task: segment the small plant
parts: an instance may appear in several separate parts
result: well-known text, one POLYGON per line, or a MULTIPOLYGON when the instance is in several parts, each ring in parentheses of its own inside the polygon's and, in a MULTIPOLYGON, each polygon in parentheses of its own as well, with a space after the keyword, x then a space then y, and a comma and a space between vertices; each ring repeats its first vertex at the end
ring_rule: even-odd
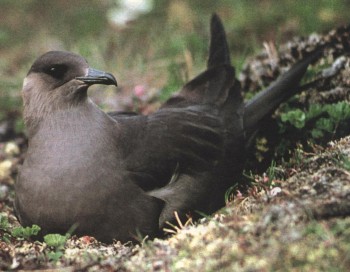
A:
POLYGON ((285 124, 289 123, 293 126, 299 130, 306 128, 307 126, 311 127, 310 133, 312 138, 319 139, 323 138, 327 134, 334 135, 339 127, 340 123, 350 119, 350 104, 344 101, 333 104, 324 105, 316 104, 312 104, 305 112, 299 109, 289 110, 281 114, 281 120, 280 125, 282 132, 286 129, 285 124))
POLYGON ((285 113, 282 113, 281 116, 281 121, 285 123, 288 122, 295 127, 299 129, 303 128, 305 125, 306 116, 304 112, 299 109, 294 109, 296 110, 291 110, 285 113))
POLYGON ((0 214, 0 229, 6 231, 8 231, 9 227, 9 223, 7 215, 3 214, 0 214))
POLYGON ((44 236, 44 241, 49 247, 53 247, 56 249, 62 249, 64 246, 66 242, 69 237, 69 235, 68 234, 64 235, 56 234, 48 234, 44 236))
POLYGON ((227 191, 225 193, 225 203, 227 204, 232 201, 233 201, 235 192, 236 192, 237 188, 237 184, 234 185, 227 189, 227 191))
POLYGON ((56 262, 62 257, 64 253, 61 251, 51 251, 47 253, 47 256, 50 261, 56 262))
POLYGON ((318 145, 323 146, 330 141, 349 135, 350 131, 350 103, 346 101, 342 101, 334 104, 311 104, 306 108, 292 108, 288 104, 284 104, 276 115, 276 123, 272 127, 276 130, 263 131, 259 137, 267 137, 267 144, 265 144, 268 148, 269 152, 260 152, 261 157, 259 159, 269 160, 274 159, 278 161, 282 158, 287 159, 293 156, 291 151, 300 145, 302 150, 309 152, 313 150, 313 146, 318 145))
POLYGON ((339 154, 339 155, 333 158, 333 160, 337 166, 344 169, 348 171, 350 171, 350 160, 348 156, 342 153, 339 154))
POLYGON ((42 229, 37 225, 32 225, 32 227, 17 227, 12 230, 11 233, 12 236, 21 239, 28 239, 32 236, 36 236, 39 232, 42 229))
POLYGON ((3 231, 0 236, 0 240, 5 242, 8 243, 10 242, 11 236, 9 233, 10 225, 8 220, 8 216, 5 214, 0 214, 0 230, 2 230, 3 231))
POLYGON ((19 240, 28 239, 32 236, 36 236, 40 231, 41 229, 40 227, 36 225, 32 225, 31 227, 21 227, 23 226, 13 228, 10 224, 8 220, 8 216, 5 214, 0 214, 0 230, 4 231, 3 235, 0 238, 2 240, 6 242, 9 242, 11 238, 16 238, 19 240))
POLYGON ((44 236, 44 242, 50 247, 54 248, 54 250, 48 252, 47 255, 48 259, 51 261, 57 262, 64 254, 64 252, 63 252, 65 244, 67 240, 70 236, 70 234, 63 235, 57 234, 48 234, 44 236))

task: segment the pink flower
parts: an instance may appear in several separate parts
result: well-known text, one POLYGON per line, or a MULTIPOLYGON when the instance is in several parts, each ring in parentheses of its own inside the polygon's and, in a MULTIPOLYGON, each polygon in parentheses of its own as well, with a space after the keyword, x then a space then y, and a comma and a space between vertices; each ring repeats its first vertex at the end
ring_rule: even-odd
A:
POLYGON ((238 190, 236 190, 236 196, 238 199, 242 199, 243 198, 243 194, 238 190))
POLYGON ((146 89, 144 85, 136 85, 134 88, 134 93, 136 97, 140 98, 146 93, 146 89))

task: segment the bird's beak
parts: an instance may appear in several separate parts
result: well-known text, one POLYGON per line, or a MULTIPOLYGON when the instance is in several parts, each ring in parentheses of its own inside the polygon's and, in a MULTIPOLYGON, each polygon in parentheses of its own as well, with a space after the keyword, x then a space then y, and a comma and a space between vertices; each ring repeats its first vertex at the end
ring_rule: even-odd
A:
POLYGON ((89 85, 98 84, 109 85, 113 85, 117 86, 117 82, 115 78, 112 74, 102 71, 97 70, 89 67, 87 75, 82 77, 76 77, 76 79, 82 81, 87 84, 89 85))

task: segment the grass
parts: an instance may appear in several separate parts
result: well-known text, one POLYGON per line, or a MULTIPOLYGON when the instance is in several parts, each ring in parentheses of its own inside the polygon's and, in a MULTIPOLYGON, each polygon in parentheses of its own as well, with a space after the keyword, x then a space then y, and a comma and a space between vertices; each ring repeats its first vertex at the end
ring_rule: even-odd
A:
POLYGON ((47 1, 30 0, 26 1, 0 1, 0 14, 2 21, 0 28, 0 107, 1 119, 6 118, 6 112, 18 110, 21 104, 19 93, 22 81, 30 65, 37 56, 48 50, 56 49, 74 51, 86 57, 92 66, 110 71, 116 74, 122 88, 129 94, 135 85, 142 84, 159 89, 163 100, 180 87, 185 80, 194 76, 203 70, 207 56, 208 24, 211 13, 215 11, 220 14, 226 27, 234 63, 240 70, 246 57, 261 49, 262 41, 269 40, 279 43, 289 39, 296 34, 304 35, 314 31, 324 31, 343 23, 347 23, 349 3, 344 0, 322 1, 293 1, 289 0, 277 1, 245 1, 241 0, 233 1, 226 0, 215 2, 210 0, 180 1, 155 1, 155 8, 148 14, 143 15, 126 29, 122 29, 111 24, 107 17, 108 11, 117 5, 112 1, 108 2, 92 1, 87 6, 85 1, 79 0, 72 3, 68 1, 47 1))

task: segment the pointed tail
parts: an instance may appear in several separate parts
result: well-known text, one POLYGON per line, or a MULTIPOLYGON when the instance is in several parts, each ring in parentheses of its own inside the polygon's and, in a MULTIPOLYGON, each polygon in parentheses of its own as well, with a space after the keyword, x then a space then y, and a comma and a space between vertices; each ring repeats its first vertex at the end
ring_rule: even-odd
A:
POLYGON ((229 65, 231 64, 229 49, 224 28, 221 20, 218 15, 214 13, 211 18, 210 30, 211 36, 209 51, 209 56, 207 64, 207 67, 210 68, 220 65, 226 64, 229 65))
POLYGON ((324 48, 322 47, 311 53, 303 59, 295 64, 289 71, 284 74, 275 82, 266 89, 260 92, 245 104, 243 120, 245 132, 248 137, 256 130, 260 121, 266 116, 276 109, 280 104, 282 102, 286 100, 298 92, 300 82, 309 65, 321 57, 324 48))
POLYGON ((197 104, 213 104, 221 106, 226 102, 230 94, 231 87, 236 83, 234 67, 231 66, 228 46, 225 31, 222 23, 218 15, 213 14, 211 20, 211 36, 209 50, 208 66, 207 70, 202 73, 187 83, 185 85, 180 92, 171 97, 161 108, 170 107, 176 107, 187 106, 197 104))

